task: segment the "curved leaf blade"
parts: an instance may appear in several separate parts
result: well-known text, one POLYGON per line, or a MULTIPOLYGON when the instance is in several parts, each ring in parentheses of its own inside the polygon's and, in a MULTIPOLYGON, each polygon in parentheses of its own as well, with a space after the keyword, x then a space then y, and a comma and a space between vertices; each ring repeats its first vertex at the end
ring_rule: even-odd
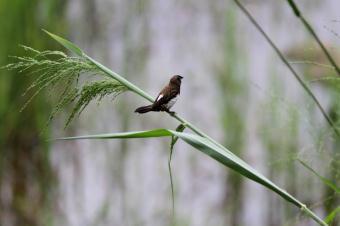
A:
POLYGON ((65 140, 88 139, 115 139, 119 138, 123 139, 138 138, 144 138, 161 137, 176 136, 195 148, 226 166, 232 169, 238 173, 254 181, 259 183, 278 194, 286 200, 294 204, 300 208, 304 206, 302 203, 292 196, 286 191, 282 189, 258 172, 245 162, 227 149, 217 145, 205 138, 194 134, 191 134, 164 129, 154 129, 156 130, 141 131, 118 133, 104 134, 70 137, 62 138, 56 140, 65 140))
POLYGON ((83 56, 84 54, 82 50, 77 46, 71 42, 67 40, 49 32, 43 29, 44 32, 48 34, 48 35, 54 39, 66 48, 72 52, 78 55, 79 56, 83 56))
POLYGON ((167 137, 172 135, 172 133, 167 130, 163 129, 154 129, 156 130, 142 131, 127 132, 119 133, 113 133, 105 134, 91 135, 79 136, 71 137, 59 138, 55 140, 70 140, 89 139, 116 139, 120 138, 124 139, 139 138, 143 138, 162 137, 167 137))

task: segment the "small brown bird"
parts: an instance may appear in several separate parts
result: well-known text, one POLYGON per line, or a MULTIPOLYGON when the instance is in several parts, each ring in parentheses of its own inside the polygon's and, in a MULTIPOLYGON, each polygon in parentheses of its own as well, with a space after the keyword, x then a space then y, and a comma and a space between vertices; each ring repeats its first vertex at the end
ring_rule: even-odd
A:
POLYGON ((165 111, 169 113, 174 114, 174 112, 171 112, 170 109, 175 103, 180 93, 181 79, 182 81, 183 77, 179 75, 174 75, 170 80, 169 84, 163 88, 157 97, 153 104, 147 106, 143 106, 136 109, 135 112, 142 114, 150 111, 154 111, 158 112, 161 111, 165 111))

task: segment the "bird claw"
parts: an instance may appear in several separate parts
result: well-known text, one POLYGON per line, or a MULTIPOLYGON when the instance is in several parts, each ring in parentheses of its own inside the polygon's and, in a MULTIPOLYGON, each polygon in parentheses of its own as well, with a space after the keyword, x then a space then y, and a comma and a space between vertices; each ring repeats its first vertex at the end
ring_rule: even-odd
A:
POLYGON ((177 113, 173 111, 171 111, 167 108, 165 107, 161 110, 166 112, 173 116, 177 113))
POLYGON ((177 112, 171 111, 168 109, 165 111, 170 114, 172 116, 174 116, 176 113, 177 112))

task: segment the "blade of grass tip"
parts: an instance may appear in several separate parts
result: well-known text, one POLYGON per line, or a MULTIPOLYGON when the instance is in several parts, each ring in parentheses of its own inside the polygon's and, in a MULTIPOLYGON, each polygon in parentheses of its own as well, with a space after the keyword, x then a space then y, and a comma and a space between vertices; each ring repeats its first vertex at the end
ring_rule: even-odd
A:
POLYGON ((300 18, 301 21, 310 34, 311 34, 318 44, 326 56, 329 61, 334 67, 339 77, 340 75, 340 69, 331 55, 318 36, 314 30, 308 22, 304 17, 303 15, 296 4, 295 4, 294 0, 287 0, 288 3, 292 9, 296 17, 300 18))
POLYGON ((251 22, 258 30, 264 37, 270 45, 275 51, 278 56, 291 72, 302 87, 312 99, 315 103, 330 126, 333 130, 336 135, 340 138, 340 134, 338 130, 335 125, 322 106, 316 97, 306 84, 301 78, 298 74, 289 63, 285 57, 278 48, 253 17, 250 13, 238 0, 233 0, 240 9, 248 18, 251 22))
POLYGON ((300 159, 298 157, 297 161, 303 166, 315 175, 327 186, 333 190, 337 193, 340 193, 340 188, 339 188, 328 179, 324 177, 319 174, 311 167, 306 163, 300 159))
POLYGON ((59 43, 72 52, 76 54, 81 57, 85 56, 84 55, 83 51, 77 46, 71 42, 54 34, 51 33, 46 30, 42 29, 43 31, 59 43))
MULTIPOLYGON (((174 146, 178 139, 178 137, 173 135, 171 137, 170 151, 168 161, 168 167, 171 190, 172 206, 172 217, 173 225, 175 225, 175 202, 174 189, 174 185, 173 181, 171 164, 173 152, 174 146)), ((183 132, 185 128, 185 126, 184 124, 180 124, 176 129, 176 131, 181 132, 183 132)))

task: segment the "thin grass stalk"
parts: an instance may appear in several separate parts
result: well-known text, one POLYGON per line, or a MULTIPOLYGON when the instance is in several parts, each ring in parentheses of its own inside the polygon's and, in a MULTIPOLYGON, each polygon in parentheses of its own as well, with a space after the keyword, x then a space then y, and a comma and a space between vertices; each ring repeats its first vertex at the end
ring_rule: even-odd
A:
POLYGON ((301 21, 307 30, 313 37, 319 45, 320 47, 323 51, 329 61, 334 67, 339 77, 340 75, 340 69, 333 58, 320 39, 314 30, 308 22, 304 17, 303 15, 296 4, 295 4, 294 0, 287 0, 288 3, 292 9, 294 13, 301 21))
POLYGON ((172 216, 171 218, 173 222, 173 225, 176 225, 174 224, 175 222, 175 201, 174 186, 172 172, 171 164, 173 149, 171 149, 170 152, 168 160, 168 167, 169 175, 171 190, 171 197, 172 201, 171 199, 172 209, 172 216))
MULTIPOLYGON (((168 160, 168 168, 170 181, 171 189, 172 207, 172 225, 175 225, 176 218, 175 203, 175 198, 174 185, 173 180, 171 163, 173 154, 174 148, 175 145, 178 140, 178 137, 174 136, 171 136, 170 150, 168 160)), ((186 129, 185 125, 181 124, 176 128, 176 131, 181 132, 182 132, 186 129)))
MULTIPOLYGON (((317 105, 318 107, 329 124, 333 129, 335 133, 340 138, 340 134, 336 128, 334 124, 325 111, 318 100, 312 92, 292 67, 278 48, 264 31, 262 28, 248 11, 238 0, 234 0, 234 1, 240 9, 248 18, 252 23, 259 31, 265 38, 275 51, 279 57, 289 69, 304 89, 311 97, 317 105)), ((302 212, 306 213, 309 216, 321 225, 326 226, 328 225, 313 212, 304 204, 300 202, 299 201, 299 206, 302 212)))
POLYGON ((285 57, 278 48, 253 17, 250 13, 238 0, 234 0, 234 1, 241 10, 248 18, 251 22, 265 38, 268 42, 270 45, 275 51, 279 57, 288 68, 303 88, 312 99, 315 103, 321 112, 323 116, 331 127, 336 135, 340 138, 340 133, 333 122, 324 109, 319 101, 313 93, 302 79, 289 63, 285 57))

